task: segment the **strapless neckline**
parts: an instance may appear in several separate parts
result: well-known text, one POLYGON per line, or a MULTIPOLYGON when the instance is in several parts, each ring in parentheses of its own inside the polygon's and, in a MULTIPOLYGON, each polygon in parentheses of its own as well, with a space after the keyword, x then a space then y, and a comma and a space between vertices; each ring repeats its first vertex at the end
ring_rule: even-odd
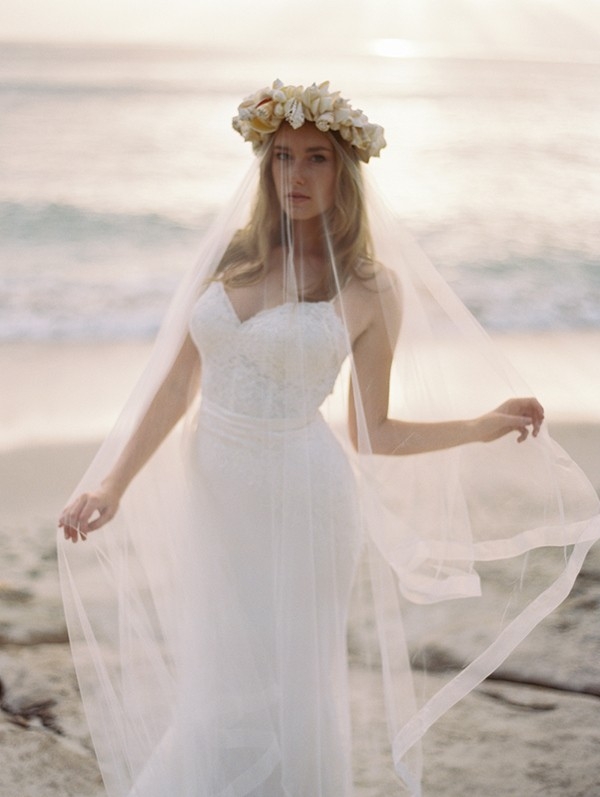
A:
POLYGON ((251 326, 253 322, 268 315, 272 315, 282 312, 286 312, 296 307, 311 308, 331 313, 343 331, 345 329, 343 322, 335 306, 337 296, 329 300, 313 301, 288 301, 264 308, 244 319, 240 318, 228 294, 222 281, 217 280, 212 284, 216 285, 229 314, 231 318, 236 324, 240 328, 251 326))
POLYGON ((190 333, 199 351, 202 363, 202 397, 221 407, 236 413, 253 417, 290 418, 313 417, 333 387, 348 350, 346 331, 332 301, 312 302, 285 302, 263 309, 243 321, 239 318, 222 283, 209 285, 197 302, 190 320, 190 333))

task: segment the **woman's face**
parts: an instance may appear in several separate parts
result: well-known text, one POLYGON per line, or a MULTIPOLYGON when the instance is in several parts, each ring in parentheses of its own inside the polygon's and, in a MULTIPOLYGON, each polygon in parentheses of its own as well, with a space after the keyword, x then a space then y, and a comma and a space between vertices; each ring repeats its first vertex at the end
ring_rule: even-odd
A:
POLYGON ((284 122, 275 135, 272 153, 272 172, 276 193, 281 207, 291 220, 306 221, 314 218, 327 211, 333 205, 337 178, 336 155, 330 138, 310 123, 306 123, 296 130, 284 122))

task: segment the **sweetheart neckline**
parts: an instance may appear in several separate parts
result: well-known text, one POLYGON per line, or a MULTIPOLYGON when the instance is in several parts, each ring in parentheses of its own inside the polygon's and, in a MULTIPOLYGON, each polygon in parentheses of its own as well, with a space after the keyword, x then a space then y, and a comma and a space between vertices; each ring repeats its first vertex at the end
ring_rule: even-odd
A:
POLYGON ((341 317, 334 305, 338 297, 336 296, 329 300, 323 300, 311 302, 307 301, 286 301, 260 310, 245 319, 240 318, 221 280, 214 280, 219 287, 225 303, 231 316, 239 328, 249 325, 253 320, 265 315, 287 308, 297 305, 313 306, 315 307, 319 306, 329 308, 341 328, 345 333, 345 326, 341 317))

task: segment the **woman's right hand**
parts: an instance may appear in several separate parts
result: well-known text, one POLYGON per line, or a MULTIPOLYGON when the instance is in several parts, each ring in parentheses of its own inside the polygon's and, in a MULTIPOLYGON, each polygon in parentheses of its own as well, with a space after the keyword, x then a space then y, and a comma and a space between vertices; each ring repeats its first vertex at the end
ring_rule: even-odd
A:
POLYGON ((76 543, 80 537, 84 542, 88 533, 99 529, 113 518, 119 508, 119 496, 114 492, 103 487, 94 492, 84 493, 64 508, 59 519, 58 526, 63 529, 65 539, 76 543))

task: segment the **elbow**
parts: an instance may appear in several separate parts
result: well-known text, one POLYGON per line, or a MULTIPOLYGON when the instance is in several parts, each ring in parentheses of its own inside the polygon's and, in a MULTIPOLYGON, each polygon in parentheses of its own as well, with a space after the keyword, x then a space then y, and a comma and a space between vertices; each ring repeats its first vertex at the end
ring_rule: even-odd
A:
POLYGON ((367 428, 359 430, 354 424, 349 425, 349 437, 353 450, 362 455, 375 454, 384 454, 389 453, 384 432, 380 427, 374 428, 367 428))
POLYGON ((356 451, 363 455, 396 456, 404 456, 416 453, 414 435, 409 430, 398 439, 398 435, 394 434, 395 430, 393 423, 386 419, 376 425, 366 428, 363 434, 350 433, 350 437, 353 447, 356 451))

